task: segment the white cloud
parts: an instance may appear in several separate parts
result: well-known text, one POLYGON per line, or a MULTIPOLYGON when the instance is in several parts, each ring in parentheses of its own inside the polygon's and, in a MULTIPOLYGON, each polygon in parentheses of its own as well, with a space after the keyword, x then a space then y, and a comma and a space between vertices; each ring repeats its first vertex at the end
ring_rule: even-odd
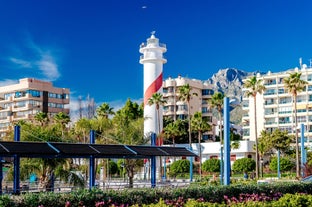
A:
POLYGON ((32 68, 32 64, 31 62, 20 59, 15 58, 11 57, 10 60, 12 62, 18 65, 20 65, 20 67, 25 68, 32 68))
POLYGON ((58 66, 55 62, 55 61, 52 56, 51 56, 47 54, 43 54, 42 57, 42 59, 36 62, 36 64, 38 67, 38 68, 48 80, 55 80, 59 78, 60 76, 60 74, 58 70, 58 66))
POLYGON ((27 43, 25 47, 16 49, 15 51, 19 51, 19 54, 14 55, 8 59, 10 62, 17 66, 17 68, 30 69, 31 69, 32 74, 40 74, 40 77, 36 77, 42 79, 49 81, 53 81, 57 80, 60 76, 59 67, 56 60, 57 60, 56 53, 57 52, 52 52, 51 48, 48 48, 40 46, 34 43, 31 38, 28 38, 28 39, 27 43), (40 73, 36 73, 37 70, 40 73))
POLYGON ((17 80, 7 79, 2 80, 0 82, 0 86, 5 86, 15 84, 19 83, 18 82, 17 80))

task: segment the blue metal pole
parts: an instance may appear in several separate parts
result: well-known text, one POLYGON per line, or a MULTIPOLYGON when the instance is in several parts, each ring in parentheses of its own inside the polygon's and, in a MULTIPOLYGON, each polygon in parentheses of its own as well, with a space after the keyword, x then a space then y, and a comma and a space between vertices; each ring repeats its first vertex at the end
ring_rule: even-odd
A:
POLYGON ((230 185, 230 171, 231 167, 230 158, 230 124, 229 105, 229 98, 225 96, 224 101, 224 142, 224 185, 230 185))
POLYGON ((304 169, 306 162, 306 156, 304 142, 305 144, 304 137, 304 124, 301 124, 301 165, 302 177, 306 176, 305 175, 304 173, 304 169))
POLYGON ((2 194, 2 187, 3 173, 3 163, 2 165, 3 161, 1 156, 0 159, 0 197, 2 194))
POLYGON ((220 184, 223 185, 224 174, 223 167, 224 169, 223 160, 223 147, 221 143, 220 150, 220 184))
MULTIPOLYGON (((151 156, 151 186, 152 188, 156 187, 156 156, 151 156)), ((151 136, 151 146, 156 146, 156 133, 152 133, 151 136)))
POLYGON ((164 159, 164 181, 168 180, 166 178, 166 156, 164 159))
POLYGON ((278 150, 277 153, 277 163, 278 167, 277 165, 278 169, 277 167, 278 178, 280 179, 281 178, 280 165, 280 150, 278 150))
MULTIPOLYGON (((13 194, 20 194, 20 157, 18 155, 14 155, 14 175, 13 190, 13 194)), ((19 142, 20 140, 20 126, 15 126, 14 129, 14 140, 15 142, 19 142)))
MULTIPOLYGON (((194 181, 193 180, 193 157, 190 157, 189 161, 190 159, 190 182, 194 181)), ((190 151, 194 151, 192 149, 192 145, 190 145, 190 151)))
MULTIPOLYGON (((91 154, 89 161, 89 189, 92 189, 95 185, 95 159, 91 154)), ((95 144, 95 132, 94 130, 90 130, 90 144, 95 144)))

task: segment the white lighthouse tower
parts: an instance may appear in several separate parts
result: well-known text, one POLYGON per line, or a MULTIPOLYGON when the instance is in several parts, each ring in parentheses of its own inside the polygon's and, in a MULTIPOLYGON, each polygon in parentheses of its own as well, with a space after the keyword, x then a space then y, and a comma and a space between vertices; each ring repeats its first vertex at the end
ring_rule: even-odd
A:
POLYGON ((161 132, 163 124, 162 123, 163 118, 162 113, 162 106, 159 110, 160 129, 158 129, 158 120, 156 106, 154 105, 148 106, 148 99, 152 97, 153 94, 157 92, 163 94, 162 88, 163 78, 163 65, 168 61, 162 56, 167 50, 165 44, 159 43, 159 39, 155 37, 155 32, 152 32, 150 38, 148 38, 146 43, 141 43, 139 52, 143 54, 140 58, 140 63, 144 65, 144 119, 145 117, 144 126, 144 134, 148 135, 151 133, 155 133, 157 134, 161 132))

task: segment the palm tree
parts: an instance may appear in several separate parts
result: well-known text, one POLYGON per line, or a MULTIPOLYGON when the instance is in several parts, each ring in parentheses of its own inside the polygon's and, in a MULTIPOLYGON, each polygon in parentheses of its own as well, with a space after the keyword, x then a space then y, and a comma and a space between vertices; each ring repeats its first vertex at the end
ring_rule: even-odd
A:
POLYGON ((176 120, 176 121, 169 123, 165 128, 164 126, 163 132, 164 136, 169 139, 170 137, 172 140, 172 144, 174 148, 175 146, 175 138, 179 136, 181 136, 185 134, 185 131, 184 131, 180 129, 181 121, 182 120, 176 120))
POLYGON ((158 134, 159 136, 161 132, 160 121, 160 111, 159 113, 160 106, 161 106, 167 103, 163 98, 163 95, 160 93, 154 93, 151 98, 149 98, 147 103, 149 106, 154 105, 155 105, 157 113, 158 130, 158 134))
MULTIPOLYGON (((139 145, 146 144, 148 140, 144 136, 144 122, 143 113, 142 107, 128 99, 124 107, 117 111, 112 121, 114 126, 111 135, 115 140, 119 143, 130 145, 139 145)), ((136 169, 143 166, 143 160, 139 159, 125 159, 124 166, 129 179, 129 187, 131 188, 133 187, 134 175, 136 169)))
POLYGON ((302 92, 305 88, 308 83, 308 82, 301 79, 301 73, 299 72, 289 73, 289 77, 284 78, 283 80, 285 89, 292 95, 293 101, 293 108, 295 119, 294 128, 295 132, 296 152, 296 175, 299 179, 300 175, 299 149, 298 138, 298 134, 297 127, 298 123, 297 116, 297 97, 298 93, 302 92))
POLYGON ((70 121, 70 116, 67 114, 63 112, 58 112, 60 113, 55 114, 53 118, 56 123, 60 125, 62 132, 62 138, 64 134, 64 130, 67 123, 68 124, 70 121))
POLYGON ((253 97, 254 103, 254 115, 255 121, 254 119, 255 135, 256 154, 256 177, 258 180, 259 176, 259 154, 258 143, 257 124, 257 114, 256 101, 256 97, 258 93, 261 94, 265 91, 266 87, 262 84, 262 80, 256 78, 258 77, 254 76, 244 82, 243 87, 247 89, 248 89, 245 94, 248 97, 253 97))
POLYGON ((47 113, 42 112, 38 112, 34 117, 35 120, 40 123, 41 126, 44 126, 45 122, 46 124, 48 120, 48 116, 47 113))
POLYGON ((103 103, 103 104, 99 106, 96 110, 97 116, 105 118, 108 118, 109 115, 114 115, 114 112, 112 107, 110 107, 108 103, 103 103))
MULTIPOLYGON (((157 113, 157 118, 158 128, 157 135, 160 136, 161 136, 161 131, 160 114, 159 110, 160 106, 164 105, 166 102, 167 101, 163 100, 163 95, 160 93, 155 92, 150 98, 149 98, 147 103, 149 106, 154 105, 155 105, 157 113)), ((160 175, 162 175, 162 167, 160 167, 160 175)), ((162 166, 162 160, 160 157, 160 166, 162 166)), ((159 145, 161 145, 161 142, 159 142, 159 145)))
POLYGON ((196 112, 192 118, 191 121, 192 128, 193 130, 198 132, 198 142, 199 148, 198 146, 199 152, 199 167, 200 181, 202 176, 201 168, 202 162, 201 158, 202 156, 201 147, 201 143, 202 135, 203 133, 208 131, 211 130, 211 126, 203 119, 202 114, 201 112, 196 112))
MULTIPOLYGON (((191 120, 190 115, 190 100, 192 96, 196 96, 199 94, 195 93, 191 93, 192 89, 189 84, 182 85, 184 86, 179 87, 179 94, 178 96, 180 101, 183 101, 187 103, 188 117, 188 130, 189 146, 192 151, 192 147, 191 130, 191 120)), ((190 174, 191 174, 193 169, 192 158, 190 158, 190 174)), ((191 182, 192 180, 192 175, 190 178, 191 182)))
POLYGON ((222 146, 222 137, 223 139, 222 130, 222 112, 223 108, 224 100, 225 95, 223 93, 219 92, 213 94, 210 100, 210 107, 215 108, 217 109, 219 117, 219 121, 220 125, 219 124, 220 138, 220 143, 222 146))

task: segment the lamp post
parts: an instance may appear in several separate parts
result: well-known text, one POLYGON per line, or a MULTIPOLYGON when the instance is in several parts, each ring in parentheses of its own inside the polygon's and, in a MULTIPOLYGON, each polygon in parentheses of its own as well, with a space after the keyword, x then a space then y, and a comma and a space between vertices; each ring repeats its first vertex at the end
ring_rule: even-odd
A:
POLYGON ((304 138, 304 133, 305 127, 304 129, 304 124, 301 124, 301 163, 302 177, 305 177, 304 169, 306 162, 306 152, 304 144, 305 143, 304 138))
POLYGON ((223 146, 221 143, 220 150, 220 184, 223 185, 224 172, 223 169, 223 146))
POLYGON ((280 151, 278 148, 277 153, 277 166, 278 164, 277 169, 277 174, 279 180, 281 178, 280 165, 280 151))

